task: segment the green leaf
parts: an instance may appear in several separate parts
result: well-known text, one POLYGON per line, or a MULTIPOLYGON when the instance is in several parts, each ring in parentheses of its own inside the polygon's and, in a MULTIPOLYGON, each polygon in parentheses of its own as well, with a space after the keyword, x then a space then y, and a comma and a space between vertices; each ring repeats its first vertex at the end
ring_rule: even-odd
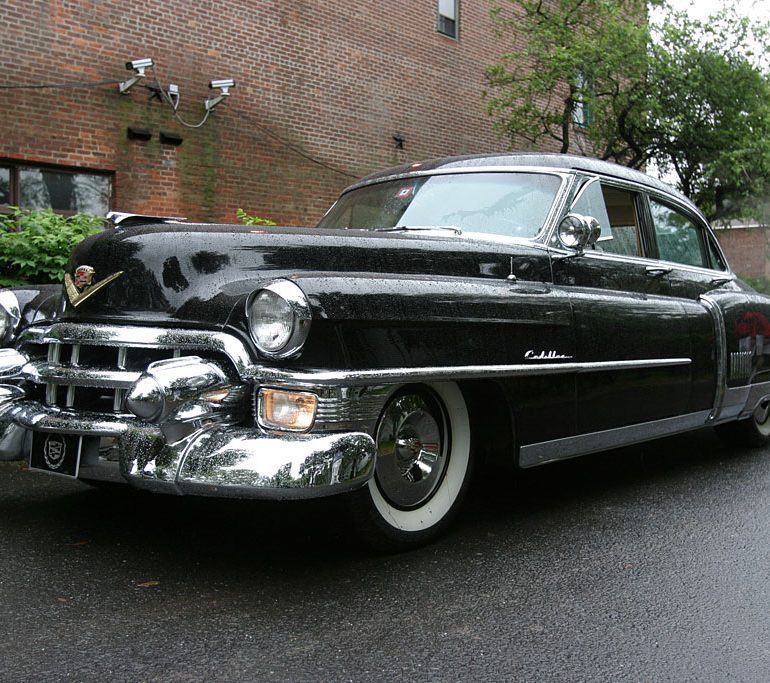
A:
POLYGON ((81 213, 67 217, 57 214, 52 209, 26 210, 11 206, 11 213, 0 218, 0 270, 3 274, 0 283, 16 283, 23 282, 41 284, 61 282, 64 269, 74 246, 84 238, 100 231, 103 227, 103 219, 93 214, 81 213))

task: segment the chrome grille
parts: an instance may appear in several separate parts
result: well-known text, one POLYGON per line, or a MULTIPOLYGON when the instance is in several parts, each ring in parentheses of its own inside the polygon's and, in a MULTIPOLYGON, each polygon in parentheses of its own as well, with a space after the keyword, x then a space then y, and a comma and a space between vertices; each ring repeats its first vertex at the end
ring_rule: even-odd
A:
POLYGON ((181 356, 181 349, 153 349, 122 346, 115 347, 97 346, 89 344, 55 342, 47 344, 46 358, 33 359, 28 368, 28 378, 44 388, 44 402, 50 406, 73 408, 95 412, 120 414, 124 412, 123 404, 127 390, 139 377, 144 369, 153 361, 181 356))
POLYGON ((126 392, 150 363, 193 353, 232 364, 221 350, 221 334, 213 333, 214 340, 208 344, 205 333, 190 331, 174 331, 166 333, 149 327, 144 335, 136 333, 143 328, 125 327, 126 335, 121 334, 122 328, 63 323, 44 329, 32 329, 22 341, 24 350, 31 358, 23 372, 26 379, 38 387, 35 398, 46 405, 96 413, 125 415, 124 403, 126 392), (175 335, 167 341, 161 334, 175 335), (163 342, 154 344, 159 338, 163 342))

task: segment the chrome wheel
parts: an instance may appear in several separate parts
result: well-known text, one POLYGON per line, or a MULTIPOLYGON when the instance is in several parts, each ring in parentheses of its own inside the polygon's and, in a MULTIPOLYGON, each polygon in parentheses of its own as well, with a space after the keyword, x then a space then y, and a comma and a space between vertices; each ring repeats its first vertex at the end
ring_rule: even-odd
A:
POLYGON ((433 496, 441 481, 447 466, 449 451, 447 441, 447 417, 442 405, 434 396, 424 390, 417 393, 408 393, 398 396, 389 403, 383 415, 376 433, 377 459, 375 474, 377 484, 385 500, 396 508, 407 509, 423 504, 433 496))
POLYGON ((770 437, 770 399, 765 399, 759 403, 752 416, 753 421, 759 433, 765 437, 770 437))

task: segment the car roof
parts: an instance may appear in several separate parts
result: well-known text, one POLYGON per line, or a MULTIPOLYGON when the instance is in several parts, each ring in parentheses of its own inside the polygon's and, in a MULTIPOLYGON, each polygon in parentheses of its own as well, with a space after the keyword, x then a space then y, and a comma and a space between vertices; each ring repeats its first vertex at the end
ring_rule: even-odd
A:
POLYGON ((369 175, 349 187, 345 191, 392 178, 424 173, 438 170, 445 171, 454 169, 461 170, 471 170, 475 167, 493 168, 498 167, 528 167, 549 168, 598 174, 645 185, 665 194, 671 194, 691 207, 693 202, 673 187, 640 171, 621 165, 588 157, 554 153, 498 153, 500 154, 445 157, 384 169, 369 175))

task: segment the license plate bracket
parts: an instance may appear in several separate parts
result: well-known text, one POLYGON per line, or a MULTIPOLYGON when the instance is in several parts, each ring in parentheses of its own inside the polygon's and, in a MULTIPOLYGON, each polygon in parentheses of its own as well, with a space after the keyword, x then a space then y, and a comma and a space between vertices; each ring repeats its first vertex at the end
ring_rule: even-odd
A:
POLYGON ((78 477, 81 453, 83 448, 83 437, 79 435, 67 435, 52 433, 33 432, 32 446, 29 465, 31 469, 38 470, 73 478, 78 477))

